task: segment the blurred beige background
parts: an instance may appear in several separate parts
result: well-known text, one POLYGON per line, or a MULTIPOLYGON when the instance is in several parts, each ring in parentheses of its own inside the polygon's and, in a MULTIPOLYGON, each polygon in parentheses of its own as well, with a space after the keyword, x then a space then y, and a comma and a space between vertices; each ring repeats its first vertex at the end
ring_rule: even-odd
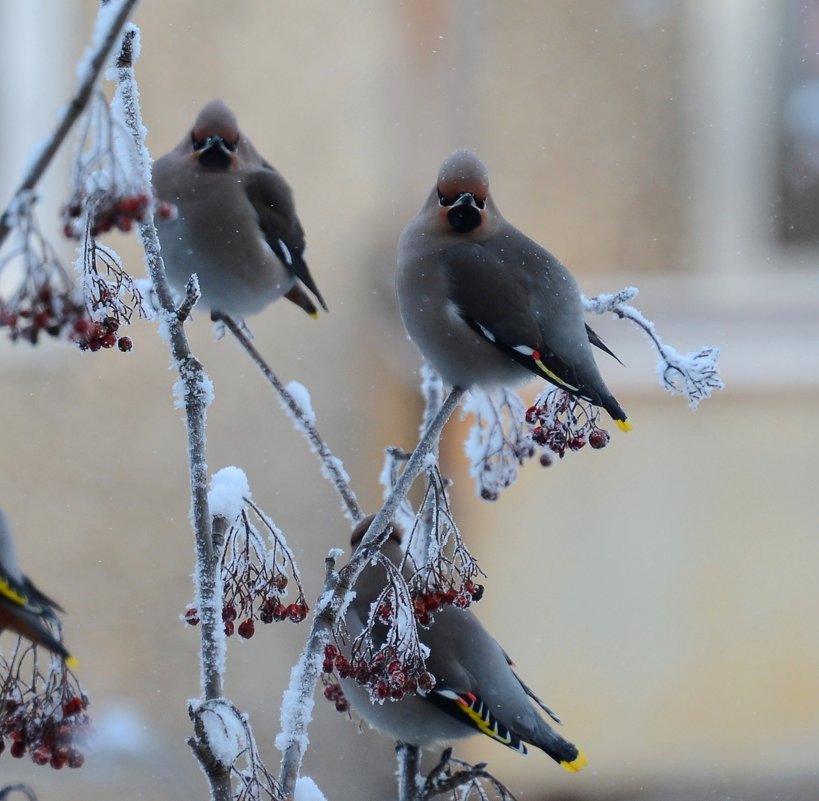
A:
MULTIPOLYGON (((476 499, 465 472, 462 426, 452 424, 443 444, 459 522, 489 576, 479 615, 515 658, 522 675, 566 720, 565 732, 590 754, 587 772, 568 777, 540 753, 523 758, 479 737, 457 747, 457 754, 488 765, 521 799, 815 799, 819 793, 819 662, 816 495, 819 472, 819 282, 816 242, 783 222, 782 133, 791 55, 802 53, 798 22, 817 4, 751 0, 670 0, 326 2, 143 0, 135 18, 143 33, 137 68, 150 147, 156 157, 178 143, 203 103, 219 95, 234 108, 245 131, 292 184, 308 240, 309 264, 332 310, 317 323, 283 302, 250 322, 258 344, 283 379, 308 385, 322 432, 344 462, 365 507, 375 509, 383 447, 413 444, 418 421, 417 354, 404 335, 393 298, 394 249, 400 229, 419 209, 442 159, 458 146, 475 147, 487 164, 503 214, 569 264, 587 295, 637 284, 639 306, 679 350, 719 345, 726 390, 694 412, 656 385, 653 353, 637 330, 603 319, 593 323, 628 367, 602 363, 608 382, 636 424, 603 452, 582 452, 547 470, 528 464, 516 485, 492 505, 476 499)), ((192 550, 183 427, 173 406, 167 350, 151 323, 138 323, 132 355, 0 343, 3 431, 0 500, 14 525, 24 568, 69 609, 65 637, 78 656, 100 737, 84 770, 59 773, 0 756, 0 782, 29 781, 42 799, 203 799, 206 786, 187 748, 186 700, 198 695, 197 635, 176 619, 191 595, 192 550)), ((236 463, 247 471, 255 498, 287 533, 314 599, 328 547, 347 544, 347 529, 333 492, 268 389, 231 339, 216 341, 206 315, 197 315, 189 335, 217 389, 207 432, 210 469, 236 463)), ((35 144, 43 139, 73 87, 75 65, 90 38, 96 2, 0 0, 0 202, 5 204, 35 144)), ((305 768, 332 801, 391 797, 394 767, 391 741, 354 726, 319 698, 305 768)), ((266 626, 249 642, 230 641, 227 692, 251 717, 259 745, 275 771, 279 700, 307 627, 266 626)), ((49 172, 42 219, 56 237, 67 162, 49 172)), ((133 240, 110 238, 140 276, 142 260, 133 240)))

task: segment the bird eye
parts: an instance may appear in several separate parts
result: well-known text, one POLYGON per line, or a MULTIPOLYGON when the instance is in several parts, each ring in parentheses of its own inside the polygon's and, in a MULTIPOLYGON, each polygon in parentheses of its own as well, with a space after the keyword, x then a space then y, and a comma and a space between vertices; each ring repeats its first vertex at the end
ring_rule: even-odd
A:
POLYGON ((478 209, 484 209, 485 207, 485 201, 481 200, 476 197, 474 197, 474 202, 478 209))
POLYGON ((438 193, 439 199, 439 205, 446 207, 453 205, 454 200, 447 199, 447 197, 443 193, 439 191, 438 193))
POLYGON ((195 152, 196 151, 200 150, 205 147, 206 141, 197 140, 194 134, 191 135, 192 146, 195 152))
POLYGON ((230 143, 225 142, 225 145, 230 152, 235 152, 237 151, 239 139, 237 138, 234 142, 230 143))

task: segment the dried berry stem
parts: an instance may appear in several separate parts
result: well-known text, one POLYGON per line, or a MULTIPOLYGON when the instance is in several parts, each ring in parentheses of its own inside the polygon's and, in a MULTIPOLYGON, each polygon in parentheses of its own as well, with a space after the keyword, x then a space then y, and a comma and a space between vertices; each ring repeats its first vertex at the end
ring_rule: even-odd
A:
POLYGON ((74 96, 65 107, 55 129, 50 138, 41 148, 39 156, 34 160, 6 209, 0 217, 0 245, 2 245, 11 229, 14 210, 24 197, 35 188, 63 143, 69 132, 88 104, 100 73, 107 60, 108 55, 118 38, 121 30, 131 14, 138 0, 122 0, 118 13, 113 17, 109 28, 100 41, 99 47, 89 62, 85 74, 81 77, 80 84, 74 96))
POLYGON ((354 523, 359 521, 364 517, 364 513, 348 480, 340 468, 340 463, 310 420, 306 419, 301 408, 252 343, 240 324, 228 315, 219 315, 218 319, 227 327, 245 350, 280 397, 283 403, 296 418, 311 447, 321 461, 326 474, 337 491, 348 515, 354 523))

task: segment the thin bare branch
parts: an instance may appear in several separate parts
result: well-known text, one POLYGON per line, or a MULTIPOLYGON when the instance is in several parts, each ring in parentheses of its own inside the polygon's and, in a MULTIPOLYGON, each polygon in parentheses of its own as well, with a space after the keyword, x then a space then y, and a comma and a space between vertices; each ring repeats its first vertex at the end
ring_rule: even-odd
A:
POLYGON ((294 417, 309 443, 321 462, 325 474, 338 492, 344 509, 354 524, 365 516, 338 458, 334 455, 312 422, 306 418, 301 407, 252 343, 243 327, 228 315, 219 315, 216 319, 227 327, 251 358, 279 396, 283 404, 294 417))
POLYGON ((134 10, 138 0, 121 0, 119 8, 101 39, 98 48, 90 60, 74 96, 65 107, 54 131, 33 162, 0 219, 0 245, 2 245, 11 229, 11 221, 14 215, 14 210, 22 199, 36 187, 73 126, 88 104, 101 71, 108 59, 109 54, 118 39, 120 32, 134 10))

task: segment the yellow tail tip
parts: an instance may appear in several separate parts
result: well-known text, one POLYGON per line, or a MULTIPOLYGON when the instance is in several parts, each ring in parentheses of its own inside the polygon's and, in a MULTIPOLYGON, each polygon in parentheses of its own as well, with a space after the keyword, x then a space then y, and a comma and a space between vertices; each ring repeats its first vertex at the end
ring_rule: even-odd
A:
POLYGON ((582 771, 587 765, 587 758, 585 754, 582 750, 578 750, 578 753, 574 760, 570 761, 566 760, 561 762, 560 765, 569 772, 576 773, 582 771))
POLYGON ((617 425, 622 431, 627 432, 633 430, 633 425, 630 420, 626 419, 624 420, 617 420, 615 421, 617 425))
POLYGON ((66 666, 75 671, 79 666, 79 662, 76 657, 70 655, 65 658, 65 662, 66 666))
POLYGON ((319 313, 316 309, 316 311, 310 312, 308 313, 310 318, 317 320, 319 319, 319 313))

